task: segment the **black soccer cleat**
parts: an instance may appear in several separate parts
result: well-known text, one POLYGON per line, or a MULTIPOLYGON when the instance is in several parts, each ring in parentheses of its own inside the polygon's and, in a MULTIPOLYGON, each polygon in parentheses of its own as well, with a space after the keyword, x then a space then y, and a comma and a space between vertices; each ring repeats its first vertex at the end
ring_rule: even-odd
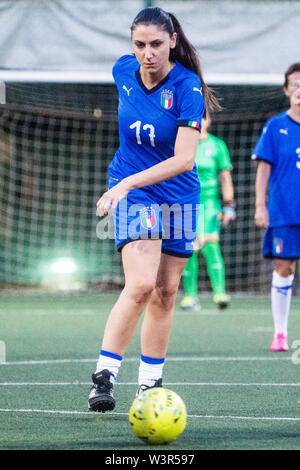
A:
POLYGON ((157 380, 153 386, 150 386, 143 384, 140 385, 136 393, 136 397, 137 397, 143 392, 149 389, 155 388, 162 387, 162 378, 161 378, 157 380))
POLYGON ((105 369, 91 376, 94 384, 91 389, 89 396, 88 406, 91 411, 100 412, 112 411, 115 407, 115 401, 113 397, 113 385, 110 380, 110 373, 108 369, 105 369))

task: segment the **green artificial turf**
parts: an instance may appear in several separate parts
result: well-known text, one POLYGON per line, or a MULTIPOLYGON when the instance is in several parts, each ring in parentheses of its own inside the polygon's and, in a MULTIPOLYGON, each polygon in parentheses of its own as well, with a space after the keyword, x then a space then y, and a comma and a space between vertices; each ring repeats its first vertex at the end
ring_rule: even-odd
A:
MULTIPOLYGON (((125 356, 115 388, 116 407, 113 413, 97 414, 87 412, 87 402, 91 379, 99 351, 106 318, 118 294, 84 294, 73 295, 30 295, 0 294, 0 340, 6 344, 6 363, 0 365, 0 449, 40 449, 151 450, 280 449, 300 449, 300 366, 292 357, 297 358, 297 348, 285 352, 273 353, 269 351, 272 334, 272 322, 269 297, 235 296, 228 310, 219 311, 208 296, 201 298, 201 311, 182 312, 179 308, 179 296, 174 318, 174 323, 163 378, 165 387, 173 390, 182 397, 187 407, 188 417, 186 429, 177 440, 166 446, 148 447, 132 433, 127 414, 136 392, 140 349, 138 329, 125 356)), ((293 298, 289 326, 289 345, 300 339, 299 298, 293 298)))

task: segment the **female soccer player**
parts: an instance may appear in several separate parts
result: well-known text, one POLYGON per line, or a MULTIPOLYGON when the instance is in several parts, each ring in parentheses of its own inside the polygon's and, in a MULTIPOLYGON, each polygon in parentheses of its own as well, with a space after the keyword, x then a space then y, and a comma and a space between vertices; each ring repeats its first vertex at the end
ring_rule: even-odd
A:
POLYGON ((180 25, 174 15, 157 8, 146 8, 137 15, 131 27, 131 36, 134 55, 125 55, 118 60, 113 69, 113 74, 119 94, 119 124, 120 146, 109 168, 109 190, 101 196, 97 204, 97 209, 100 216, 106 215, 111 207, 115 222, 116 245, 121 254, 125 277, 125 286, 111 312, 107 321, 96 371, 92 376, 93 384, 89 398, 89 409, 102 412, 114 409, 113 386, 123 357, 136 328, 140 316, 146 310, 141 329, 141 357, 139 371, 139 390, 162 384, 162 374, 172 322, 174 304, 182 272, 188 259, 193 252, 200 188, 195 163, 195 157, 202 117, 206 109, 218 106, 217 101, 203 81, 198 57, 193 47, 186 38, 180 25))
POLYGON ((274 335, 271 347, 271 351, 288 350, 288 320, 291 298, 291 290, 294 277, 296 262, 300 255, 300 62, 290 66, 285 74, 285 80, 283 89, 290 102, 290 106, 288 110, 268 120, 256 145, 252 158, 259 160, 256 178, 256 201, 255 222, 258 227, 266 230, 263 245, 263 257, 274 259, 274 267, 271 291, 271 301, 274 326, 274 335), (268 188, 268 206, 266 206, 266 198, 268 188))
POLYGON ((225 293, 225 269, 219 241, 221 223, 225 227, 236 217, 233 185, 230 171, 232 167, 226 143, 206 131, 211 123, 208 116, 202 119, 202 125, 196 157, 196 162, 201 188, 201 216, 198 223, 194 254, 188 261, 182 277, 185 295, 180 304, 182 309, 199 309, 199 303, 197 295, 198 273, 198 262, 199 250, 201 249, 206 261, 207 269, 214 295, 213 299, 219 308, 226 308, 230 300, 230 296, 225 293), (219 177, 220 175, 223 201, 223 208, 222 210, 219 192, 219 177))

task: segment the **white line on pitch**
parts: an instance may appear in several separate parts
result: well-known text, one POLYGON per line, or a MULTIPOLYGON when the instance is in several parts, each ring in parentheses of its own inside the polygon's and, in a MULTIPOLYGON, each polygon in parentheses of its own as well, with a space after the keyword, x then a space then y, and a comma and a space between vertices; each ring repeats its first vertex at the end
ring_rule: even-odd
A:
MULTIPOLYGON (((243 420, 252 420, 261 421, 265 420, 272 421, 300 421, 300 417, 262 417, 236 416, 228 415, 230 416, 196 415, 188 415, 188 418, 209 419, 220 419, 243 420)), ((51 410, 27 409, 0 409, 0 413, 35 413, 52 414, 75 415, 80 415, 99 416, 99 414, 93 413, 89 411, 83 411, 51 410)), ((114 415, 121 416, 128 416, 128 413, 123 412, 109 412, 106 416, 114 415)))
MULTIPOLYGON (((234 383, 228 382, 165 382, 164 385, 167 386, 196 386, 229 387, 236 387, 234 386, 243 387, 300 387, 300 383, 244 383, 240 382, 234 383)), ((90 385, 90 382, 81 382, 76 381, 72 382, 4 382, 0 383, 0 387, 18 386, 22 387, 23 386, 72 386, 76 385, 81 386, 86 386, 90 385)), ((119 386, 137 386, 137 382, 119 382, 114 385, 119 386)))
MULTIPOLYGON (((28 409, 1 409, 0 407, 0 413, 5 412, 9 412, 14 413, 12 412, 21 413, 34 413, 55 414, 76 415, 84 415, 97 416, 101 415, 99 412, 99 415, 90 411, 83 412, 85 411, 79 411, 73 410, 75 411, 59 410, 50 410, 28 409)), ((121 415, 128 416, 128 413, 121 413, 111 412, 108 414, 113 415, 121 415)))
POLYGON ((200 415, 188 415, 189 418, 211 419, 222 419, 243 420, 255 420, 260 421, 264 420, 273 421, 294 421, 298 422, 300 421, 300 417, 257 417, 237 416, 220 416, 200 415))
MULTIPOLYGON (((166 362, 180 362, 197 361, 201 362, 212 361, 221 362, 226 361, 230 362, 241 361, 291 361, 291 356, 278 356, 276 357, 272 356, 270 357, 170 357, 166 359, 166 362)), ((53 364, 76 363, 93 363, 97 362, 97 358, 92 359, 68 359, 46 360, 39 360, 17 361, 9 361, 0 363, 0 366, 21 365, 32 365, 53 364)), ((139 362, 140 358, 124 358, 122 362, 139 362)))

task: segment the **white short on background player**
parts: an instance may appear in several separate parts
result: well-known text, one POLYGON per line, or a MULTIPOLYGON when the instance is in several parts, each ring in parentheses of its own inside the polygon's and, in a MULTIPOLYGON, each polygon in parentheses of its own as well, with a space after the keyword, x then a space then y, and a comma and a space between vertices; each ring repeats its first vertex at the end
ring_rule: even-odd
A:
POLYGON ((300 255, 300 62, 291 65, 285 73, 284 92, 289 99, 290 105, 288 110, 268 120, 256 145, 252 158, 259 161, 256 178, 256 199, 255 222, 258 227, 266 230, 263 245, 263 256, 274 260, 274 267, 271 291, 271 299, 274 324, 274 336, 271 346, 271 351, 288 350, 288 319, 290 308, 292 287, 297 259, 300 255))

